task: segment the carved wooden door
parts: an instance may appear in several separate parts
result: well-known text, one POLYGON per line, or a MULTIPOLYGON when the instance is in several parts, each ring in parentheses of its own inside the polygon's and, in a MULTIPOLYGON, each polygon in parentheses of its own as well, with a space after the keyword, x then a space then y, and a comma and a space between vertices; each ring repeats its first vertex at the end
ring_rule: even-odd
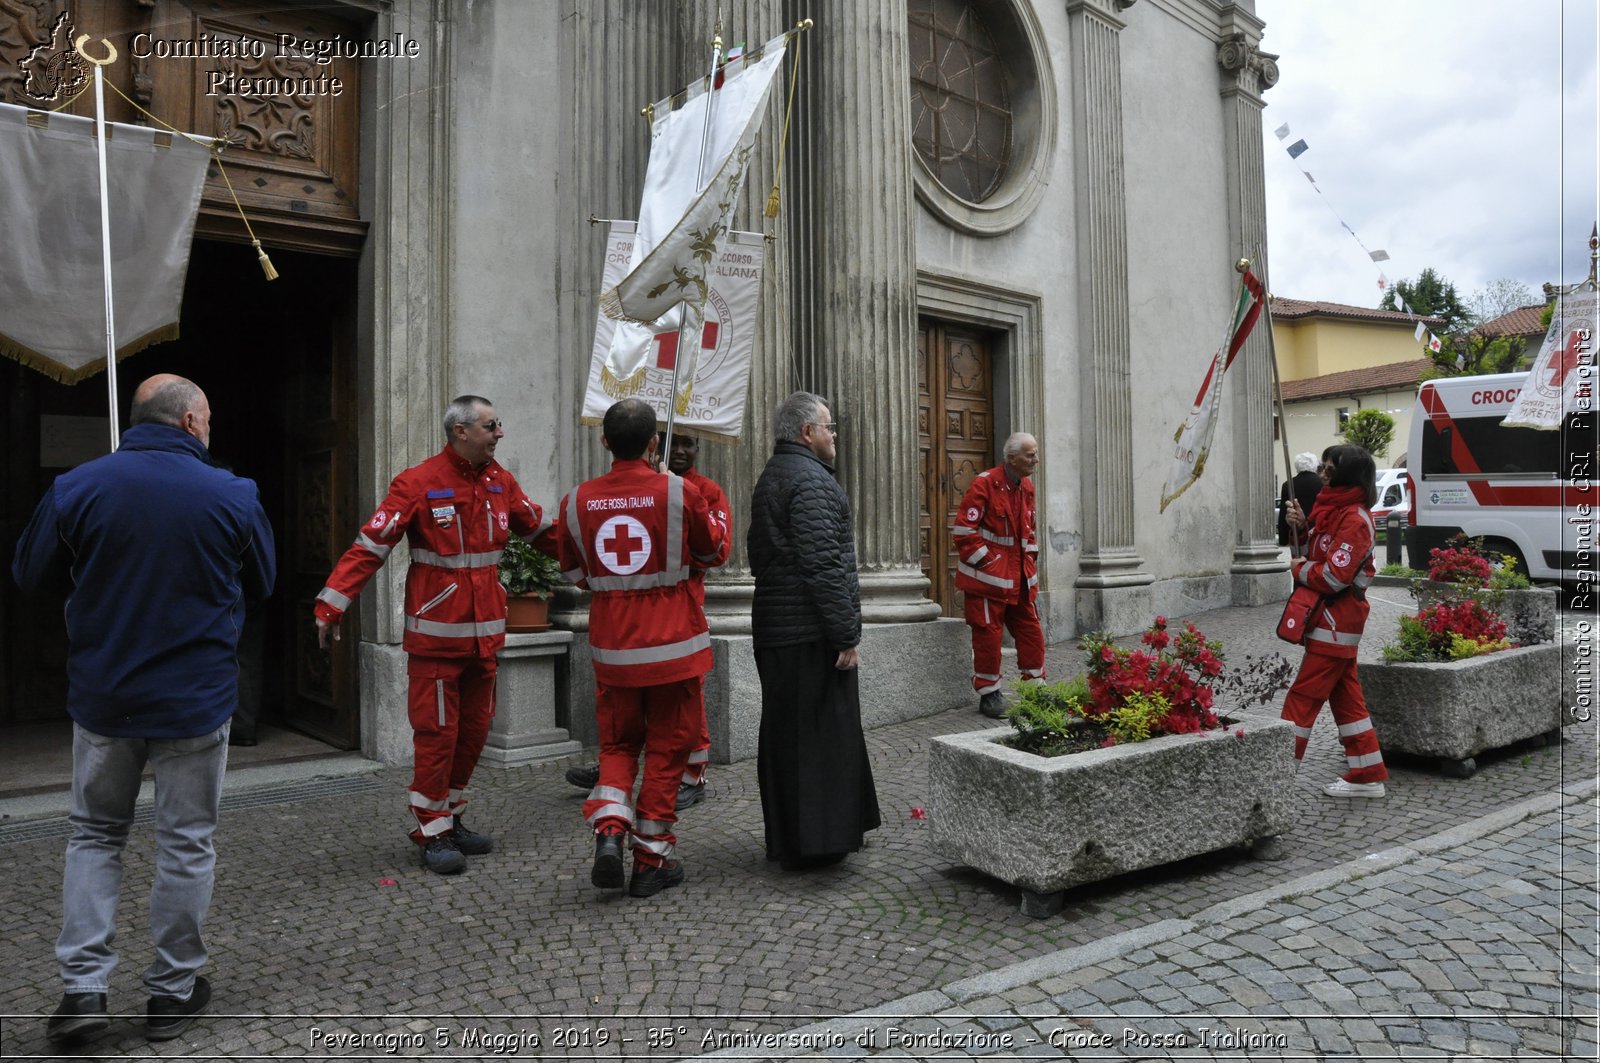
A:
POLYGON ((974 477, 997 461, 993 436, 992 351, 988 335, 972 327, 923 317, 919 321, 919 450, 923 461, 920 523, 921 565, 930 582, 930 597, 940 604, 945 616, 961 616, 961 604, 953 582, 957 557, 950 532, 960 500, 974 477))

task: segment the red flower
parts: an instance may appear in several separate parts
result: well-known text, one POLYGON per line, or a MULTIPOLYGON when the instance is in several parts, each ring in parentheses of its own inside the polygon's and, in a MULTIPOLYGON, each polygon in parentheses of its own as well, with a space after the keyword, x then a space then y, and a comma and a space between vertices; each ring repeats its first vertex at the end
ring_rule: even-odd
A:
POLYGON ((924 808, 920 806, 912 807, 910 815, 913 820, 926 820, 927 816, 924 808))

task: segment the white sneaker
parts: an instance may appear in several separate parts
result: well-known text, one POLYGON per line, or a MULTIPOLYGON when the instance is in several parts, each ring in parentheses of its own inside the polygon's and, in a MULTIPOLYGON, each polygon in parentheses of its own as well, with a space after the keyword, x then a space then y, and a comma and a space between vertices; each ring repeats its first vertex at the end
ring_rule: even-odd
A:
POLYGON ((1381 798, 1385 796, 1385 786, 1383 782, 1367 783, 1354 783, 1340 778, 1324 786, 1324 792, 1329 795, 1339 797, 1381 798))

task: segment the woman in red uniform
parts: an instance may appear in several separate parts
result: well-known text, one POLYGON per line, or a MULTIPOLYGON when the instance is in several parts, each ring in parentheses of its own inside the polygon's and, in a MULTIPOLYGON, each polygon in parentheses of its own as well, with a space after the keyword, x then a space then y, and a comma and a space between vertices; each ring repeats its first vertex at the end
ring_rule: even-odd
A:
POLYGON ((1290 501, 1288 520, 1297 528, 1310 528, 1303 540, 1308 556, 1293 560, 1294 581, 1325 595, 1326 605, 1305 639, 1306 653, 1299 674, 1288 692, 1281 716, 1295 725, 1295 758, 1302 759, 1313 725, 1324 702, 1330 703, 1347 759, 1347 772, 1323 789, 1336 797, 1384 797, 1388 775, 1357 675, 1356 655, 1369 608, 1364 593, 1374 574, 1375 525, 1369 508, 1376 502, 1376 471, 1373 457, 1362 447, 1342 444, 1326 451, 1320 473, 1323 483, 1308 521, 1296 502, 1290 501))

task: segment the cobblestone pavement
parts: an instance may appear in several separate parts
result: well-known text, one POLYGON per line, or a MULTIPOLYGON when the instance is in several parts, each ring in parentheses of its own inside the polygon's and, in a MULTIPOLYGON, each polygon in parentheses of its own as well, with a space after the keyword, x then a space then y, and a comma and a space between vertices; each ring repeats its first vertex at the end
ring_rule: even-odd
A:
MULTIPOLYGON (((405 836, 405 769, 226 804, 218 834, 219 878, 207 935, 214 995, 211 1016, 174 1042, 153 1046, 140 1035, 140 973, 151 958, 146 911, 153 847, 148 827, 137 828, 126 857, 118 967, 112 979, 113 1028, 85 1049, 95 1055, 286 1056, 543 1055, 554 1058, 672 1057, 700 1052, 706 1034, 735 1029, 776 1033, 893 1002, 1141 930, 1203 920, 1223 902, 1283 885, 1596 778, 1595 724, 1570 727, 1557 747, 1528 744, 1483 757, 1472 779, 1447 779, 1428 763, 1393 763, 1390 795, 1383 801, 1340 802, 1319 792, 1342 768, 1342 754, 1325 713, 1295 787, 1301 815, 1280 862, 1253 862, 1237 851, 1214 854, 1070 891, 1062 914, 1042 921, 1021 915, 1017 890, 930 853, 924 841, 929 738, 987 725, 969 708, 879 729, 867 735, 885 824, 841 867, 787 875, 764 861, 755 764, 713 765, 708 800, 684 814, 678 849, 690 876, 684 886, 644 901, 600 895, 587 882, 592 843, 578 812, 584 795, 561 778, 574 759, 508 770, 480 769, 469 823, 496 834, 497 850, 452 879, 425 873, 405 836)), ((58 819, 0 827, 7 874, 6 965, 0 976, 0 1059, 45 1053, 41 1021, 60 997, 54 962, 65 823, 58 819)), ((1283 648, 1270 637, 1279 607, 1219 610, 1195 618, 1209 636, 1225 638, 1231 662, 1283 648)), ((1315 946, 1278 942, 1266 953, 1298 974, 1329 970, 1315 946)), ((1550 972, 1551 940, 1507 917, 1534 941, 1513 941, 1508 962, 1539 944, 1529 970, 1550 972)), ((1338 958, 1359 947, 1387 956, 1351 919, 1349 938, 1323 942, 1338 958)), ((1193 952, 1241 947, 1191 928, 1159 945, 1185 940, 1193 952)), ((1050 650, 1054 676, 1076 670, 1076 650, 1062 645, 1050 650)), ((1034 1003, 1054 1013, 1070 987, 1054 984, 1034 1003)), ((1253 1011, 1238 975, 1217 988, 1253 1011)), ((1386 910, 1456 901, 1385 898, 1386 910)), ((1521 873, 1539 891, 1526 905, 1548 892, 1549 874, 1521 873)), ((1152 948, 1131 966, 1177 962, 1152 948)), ((1366 880, 1336 904, 1358 911, 1366 880)), ((1218 1008, 1231 997, 1185 998, 1197 1008, 1218 1008)), ((1498 952, 1481 925, 1475 939, 1488 956, 1498 952)), ((1339 991, 1324 987, 1329 1013, 1338 1013, 1339 991)), ((1486 1013, 1498 1009, 1491 996, 1467 1001, 1486 1013)), ((1541 1043, 1532 1028, 1518 1034, 1530 1048, 1541 1043)), ((1276 715, 1276 702, 1243 715, 1276 715)), ((1095 980, 1140 975, 1128 967, 1095 980)))

